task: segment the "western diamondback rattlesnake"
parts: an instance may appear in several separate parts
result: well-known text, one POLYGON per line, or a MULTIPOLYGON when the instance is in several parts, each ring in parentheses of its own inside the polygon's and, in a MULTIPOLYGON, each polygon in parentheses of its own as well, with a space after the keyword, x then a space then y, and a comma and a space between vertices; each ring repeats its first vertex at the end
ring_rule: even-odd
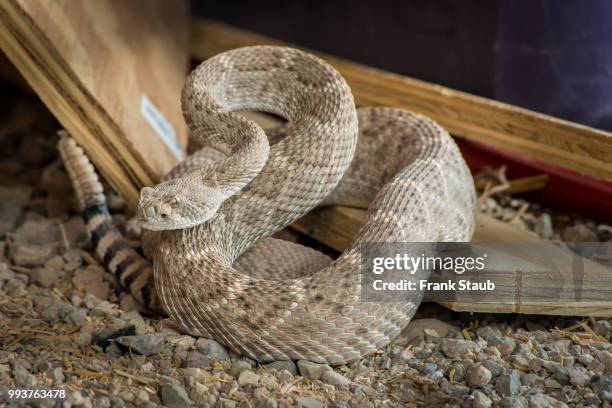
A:
MULTIPOLYGON (((475 203, 472 179, 456 145, 443 129, 427 118, 403 110, 387 108, 355 109, 351 91, 340 74, 319 58, 291 48, 258 46, 231 50, 203 62, 189 77, 183 91, 183 112, 192 133, 207 145, 173 170, 160 185, 142 190, 139 208, 144 227, 151 230, 144 235, 145 253, 152 257, 156 289, 165 311, 187 333, 212 337, 235 350, 261 361, 299 359, 338 364, 352 361, 390 342, 408 324, 422 297, 414 291, 402 303, 379 303, 360 301, 360 244, 370 242, 470 241, 474 226, 475 203), (367 217, 352 245, 336 261, 303 246, 268 237, 315 207, 324 204, 339 204, 363 207, 369 203, 367 217), (287 119, 287 124, 270 141, 258 125, 235 112, 241 110, 266 111, 287 119)), ((109 262, 112 271, 132 278, 124 284, 134 290, 145 288, 148 274, 130 266, 134 255, 110 239, 97 252, 109 262)), ((99 194, 91 187, 92 194, 79 194, 83 208, 100 208, 99 194)), ((105 223, 90 214, 88 225, 90 231, 105 223)), ((63 153, 65 160, 74 162, 79 155, 63 153)))

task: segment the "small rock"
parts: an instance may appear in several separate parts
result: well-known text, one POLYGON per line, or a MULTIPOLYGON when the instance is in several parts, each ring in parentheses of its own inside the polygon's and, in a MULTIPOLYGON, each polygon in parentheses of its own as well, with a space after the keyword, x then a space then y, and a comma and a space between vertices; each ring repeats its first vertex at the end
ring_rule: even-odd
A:
POLYGON ((53 381, 55 386, 59 385, 64 383, 65 379, 65 376, 61 367, 57 367, 52 370, 51 371, 51 378, 53 381))
POLYGON ((171 406, 189 406, 193 405, 193 401, 189 397, 186 392, 184 388, 176 384, 171 383, 163 385, 161 392, 161 399, 164 404, 171 406))
POLYGON ((515 396, 513 397, 503 397, 500 402, 500 406, 504 408, 528 408, 528 403, 526 398, 522 396, 515 396))
POLYGON ((80 327, 84 326, 87 321, 87 314, 84 310, 78 309, 71 311, 65 319, 66 323, 71 323, 76 325, 80 327))
POLYGON ((496 362, 492 360, 486 360, 481 364, 485 367, 491 372, 493 378, 496 378, 504 372, 504 367, 496 362))
POLYGON ((230 374, 234 376, 235 377, 239 376, 242 372, 246 370, 250 370, 252 367, 252 365, 246 361, 242 360, 237 360, 232 363, 230 370, 230 374))
POLYGON ((547 378, 546 378, 544 382, 544 387, 548 389, 560 389, 563 387, 562 386, 558 381, 551 377, 547 378))
POLYGON ((197 368, 201 369, 210 367, 209 359, 207 358, 201 353, 197 351, 188 352, 184 362, 182 363, 181 367, 186 368, 197 368))
POLYGON ((102 396, 93 400, 93 407, 96 408, 111 408, 111 400, 110 398, 106 396, 102 396))
POLYGON ((26 284, 22 280, 15 278, 6 281, 4 287, 4 291, 12 297, 24 297, 27 293, 26 288, 26 284))
POLYGON ((110 340, 115 338, 128 336, 132 336, 136 335, 135 325, 128 324, 119 328, 108 328, 101 331, 95 338, 95 344, 102 348, 106 347, 110 344, 110 340))
POLYGON ((165 343, 164 337, 158 334, 147 334, 149 335, 133 336, 124 336, 116 338, 115 341, 120 344, 139 354, 148 356, 160 353, 163 350, 165 343))
POLYGON ((9 269, 7 264, 4 262, 0 262, 0 281, 6 281, 14 278, 15 277, 15 273, 11 270, 9 269))
POLYGON ((104 270, 102 267, 94 265, 89 265, 83 268, 79 268, 72 279, 73 284, 87 294, 91 294, 99 299, 103 300, 107 299, 110 293, 110 287, 108 283, 104 281, 104 270))
POLYGON ((240 374, 238 378, 238 384, 242 386, 255 386, 259 383, 261 376, 249 370, 245 370, 240 373, 240 374))
POLYGON ((594 406, 599 407, 601 404, 601 399, 596 395, 591 393, 584 396, 583 403, 586 406, 594 406))
POLYGON ((574 367, 570 367, 567 372, 569 376, 569 380, 571 384, 578 386, 587 386, 591 380, 591 376, 587 374, 584 369, 574 367))
POLYGON ((302 396, 296 398, 296 402, 298 407, 303 408, 323 408, 325 407, 324 403, 317 399, 310 397, 306 397, 302 396))
POLYGON ((515 395, 519 392, 521 384, 520 376, 518 370, 512 370, 507 374, 503 374, 499 376, 495 384, 495 388, 498 393, 502 396, 511 396, 515 395))
POLYGON ((13 231, 23 212, 23 208, 27 205, 31 195, 31 188, 23 186, 13 187, 0 186, 0 236, 4 236, 8 232, 13 231))
POLYGON ((149 395, 145 390, 141 390, 139 391, 138 391, 133 401, 134 401, 134 403, 138 405, 143 404, 149 401, 150 399, 149 395))
POLYGON ((53 270, 40 268, 36 268, 29 273, 29 275, 33 282, 45 288, 49 288, 58 283, 60 279, 66 276, 66 272, 62 269, 58 270, 53 270))
POLYGON ((286 370, 290 372, 294 376, 298 374, 296 365, 293 361, 289 360, 284 360, 280 361, 275 361, 271 363, 264 365, 263 367, 274 370, 279 371, 286 370))
POLYGON ((457 328, 441 320, 430 318, 425 318, 411 321, 394 342, 396 344, 401 346, 414 345, 418 345, 424 342, 426 334, 437 337, 443 338, 452 332, 458 332, 457 328))
POLYGON ((563 366, 558 366, 555 370, 553 377, 559 384, 564 385, 568 385, 570 382, 570 378, 568 370, 568 368, 563 366))
POLYGON ((310 361, 304 360, 300 360, 297 362, 297 366, 301 375, 305 378, 313 380, 321 379, 321 376, 324 372, 332 370, 329 365, 315 363, 310 361))
POLYGON ((452 358, 460 358, 465 356, 466 354, 471 353, 478 351, 478 346, 475 342, 467 340, 459 339, 449 339, 445 338, 440 341, 440 349, 447 357, 452 358))
POLYGON ((468 368, 466 375, 466 383, 472 387, 484 387, 491 381, 492 377, 491 371, 482 365, 476 365, 468 368))
MULTIPOLYGON (((137 310, 133 310, 128 312, 121 315, 119 319, 135 327, 135 335, 141 335, 146 334, 147 328, 146 324, 141 314, 137 310)), ((190 337, 189 335, 185 337, 190 337)))
POLYGON ((215 360, 229 360, 229 355, 224 346, 217 342, 211 339, 199 338, 195 344, 195 348, 198 350, 207 358, 215 360))
POLYGON ((608 320, 600 320, 596 321, 593 327, 593 331, 597 334, 604 337, 609 336, 612 332, 612 323, 608 320))
POLYGON ((542 213, 536 220, 534 227, 534 232, 544 239, 550 239, 553 235, 553 230, 552 221, 550 215, 546 213, 542 213))
POLYGON ((537 394, 529 397, 529 408, 564 408, 568 406, 564 403, 544 394, 537 394))
POLYGON ((86 322, 81 328, 73 337, 75 344, 79 346, 87 346, 92 344, 94 336, 94 328, 92 322, 86 322))
POLYGON ((335 387, 344 387, 350 385, 350 380, 341 374, 335 371, 331 370, 326 370, 320 375, 320 380, 325 383, 331 385, 335 387))
POLYGON ((218 403, 219 401, 218 407, 221 408, 235 408, 236 406, 236 402, 230 399, 226 398, 219 398, 218 403))
POLYGON ((286 383, 284 384, 291 382, 293 379, 294 375, 287 370, 284 369, 279 372, 277 377, 281 383, 286 383))
POLYGON ((490 398, 486 396, 483 392, 477 390, 472 393, 472 408, 489 408, 492 406, 492 402, 490 398))
POLYGON ((256 404, 256 408, 277 408, 278 404, 276 400, 267 395, 266 391, 262 388, 258 388, 253 394, 256 404))
POLYGON ((477 336, 481 337, 482 338, 487 341, 488 341, 490 337, 496 336, 497 337, 501 337, 501 331, 497 328, 487 325, 485 326, 479 327, 476 331, 477 336))
POLYGON ((502 356, 509 356, 515 349, 517 343, 515 339, 509 337, 501 336, 491 336, 488 340, 488 345, 496 347, 499 351, 502 356))
POLYGON ((47 259, 51 257, 54 251, 52 247, 32 244, 17 244, 12 247, 11 254, 12 261, 15 265, 27 267, 37 267, 42 265, 47 259))
POLYGON ((573 226, 565 228, 562 234, 563 240, 567 242, 599 242, 599 240, 596 233, 589 228, 583 224, 578 224, 573 226))

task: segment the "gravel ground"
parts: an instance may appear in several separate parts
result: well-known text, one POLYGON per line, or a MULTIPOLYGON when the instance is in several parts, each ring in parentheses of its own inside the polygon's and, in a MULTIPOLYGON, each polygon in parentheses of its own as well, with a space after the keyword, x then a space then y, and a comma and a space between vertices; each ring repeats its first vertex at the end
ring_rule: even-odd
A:
MULTIPOLYGON (((77 407, 150 407, 161 406, 246 407, 387 407, 404 406, 519 407, 612 406, 612 353, 610 320, 537 316, 465 314, 454 313, 434 304, 423 304, 415 319, 392 345, 356 363, 334 368, 305 361, 261 364, 235 354, 213 340, 180 335, 167 320, 145 315, 130 295, 120 292, 114 277, 105 271, 93 254, 68 181, 55 152, 57 123, 36 100, 18 94, 10 96, 11 106, 0 121, 0 405, 9 403, 8 389, 64 389, 67 393, 65 401, 41 400, 31 405, 77 407)), ((573 241, 610 241, 612 228, 577 217, 557 215, 517 198, 498 196, 483 199, 483 211, 546 238, 573 241)), ((109 203, 117 223, 136 248, 139 244, 139 227, 125 217, 123 200, 109 191, 109 203)))

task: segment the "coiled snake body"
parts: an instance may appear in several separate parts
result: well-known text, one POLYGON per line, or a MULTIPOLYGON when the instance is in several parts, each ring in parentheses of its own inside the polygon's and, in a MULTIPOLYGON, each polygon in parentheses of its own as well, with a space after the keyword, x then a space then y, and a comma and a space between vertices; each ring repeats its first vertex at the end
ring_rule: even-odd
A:
POLYGON ((300 359, 337 364, 353 361, 389 343, 409 322, 421 299, 421 293, 411 291, 403 302, 374 303, 360 300, 360 244, 370 242, 470 241, 474 226, 475 199, 471 176, 454 142, 442 128, 428 118, 402 110, 387 108, 356 109, 350 89, 338 72, 320 59, 292 48, 259 46, 231 50, 203 62, 189 77, 183 91, 183 112, 192 133, 207 145, 173 170, 160 185, 142 190, 139 208, 145 229, 145 252, 152 257, 156 290, 166 312, 187 333, 212 337, 235 350, 261 361, 300 359), (329 203, 362 207, 369 204, 367 217, 351 246, 335 261, 310 248, 268 237, 315 207, 329 203), (234 112, 241 110, 267 111, 287 119, 287 123, 268 138, 259 126, 234 112))

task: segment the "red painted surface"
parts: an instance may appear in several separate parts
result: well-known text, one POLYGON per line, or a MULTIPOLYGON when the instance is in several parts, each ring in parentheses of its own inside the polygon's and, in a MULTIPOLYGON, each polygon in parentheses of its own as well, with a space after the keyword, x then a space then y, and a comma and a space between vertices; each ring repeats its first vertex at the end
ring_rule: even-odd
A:
POLYGON ((522 197, 559 211, 571 213, 577 213, 612 225, 612 182, 586 175, 558 166, 499 149, 458 138, 455 138, 472 172, 476 174, 483 166, 496 167, 507 164, 507 175, 509 179, 535 175, 544 173, 550 175, 546 188, 538 191, 523 194, 522 197))

